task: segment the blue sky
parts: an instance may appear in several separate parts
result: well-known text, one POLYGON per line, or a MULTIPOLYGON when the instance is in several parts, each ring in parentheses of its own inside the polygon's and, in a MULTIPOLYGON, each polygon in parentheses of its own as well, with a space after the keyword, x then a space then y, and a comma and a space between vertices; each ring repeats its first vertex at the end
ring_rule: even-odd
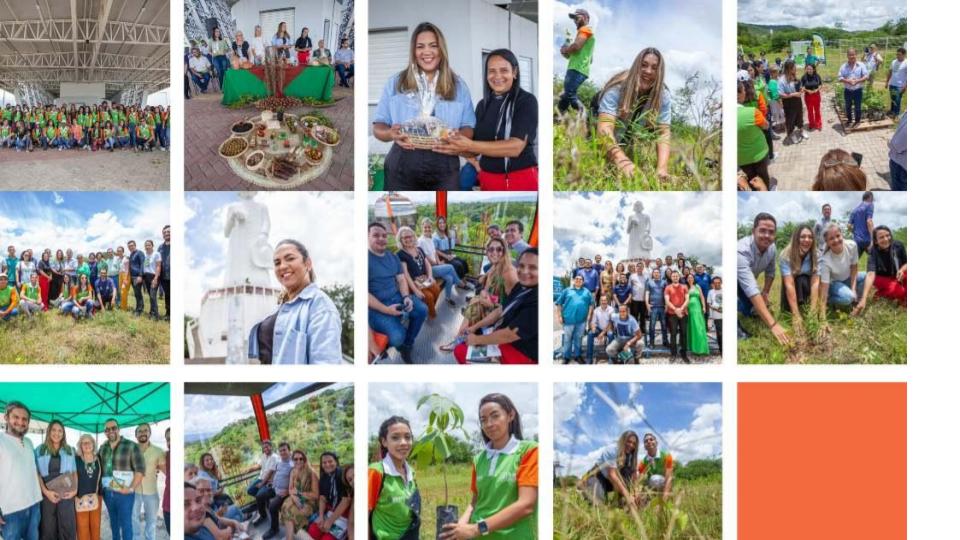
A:
POLYGON ((661 449, 671 452, 681 463, 695 459, 719 457, 722 452, 722 412, 721 384, 715 383, 556 383, 554 389, 554 435, 555 457, 563 469, 562 474, 582 474, 595 464, 604 450, 615 446, 619 436, 623 431, 632 430, 640 434, 656 430, 661 449))
POLYGON ((12 243, 19 253, 27 248, 32 248, 37 259, 43 249, 71 249, 85 253, 123 246, 133 238, 141 249, 145 240, 152 239, 156 245, 162 242, 161 231, 164 225, 170 224, 169 192, 66 192, 0 192, 0 243, 4 252, 12 243))
MULTIPOLYGON (((754 216, 761 211, 771 213, 780 223, 812 221, 820 217, 822 205, 828 203, 832 206, 832 220, 846 221, 848 214, 862 201, 862 192, 775 192, 758 194, 746 192, 738 193, 738 223, 752 223, 754 216)), ((886 225, 893 230, 907 225, 907 199, 906 192, 878 191, 874 193, 874 225, 886 225)))
MULTIPOLYGON (((352 284, 353 274, 353 194, 349 192, 259 192, 254 199, 266 205, 271 218, 270 244, 274 245, 282 239, 292 238, 303 242, 314 259, 317 282, 321 286, 337 283, 352 284)), ((199 314, 201 298, 206 290, 223 286, 227 240, 224 234, 225 209, 228 205, 239 200, 236 192, 187 192, 186 197, 186 224, 185 235, 187 268, 191 269, 186 276, 185 314, 195 316, 199 314)), ((271 272, 271 279, 276 287, 280 286, 271 272)))
POLYGON ((616 262, 627 256, 626 220, 633 212, 633 205, 637 200, 643 203, 645 213, 651 217, 654 246, 652 253, 654 257, 681 252, 687 255, 697 255, 705 264, 717 266, 721 265, 722 239, 721 201, 719 192, 673 192, 651 193, 597 192, 554 193, 554 274, 559 276, 567 272, 579 257, 592 257, 598 253, 616 262))
POLYGON ((889 20, 894 20, 907 16, 907 0, 861 0, 853 4, 847 0, 811 0, 795 1, 773 0, 739 0, 738 5, 738 21, 759 24, 791 25, 803 28, 822 26, 833 27, 836 21, 842 21, 847 30, 868 30, 877 28, 889 20))

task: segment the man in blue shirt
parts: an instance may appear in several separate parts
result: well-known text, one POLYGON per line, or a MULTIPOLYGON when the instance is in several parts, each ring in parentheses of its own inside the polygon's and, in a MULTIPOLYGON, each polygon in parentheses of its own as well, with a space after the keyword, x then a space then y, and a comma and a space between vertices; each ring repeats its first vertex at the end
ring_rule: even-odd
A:
POLYGON ((141 316, 144 308, 144 301, 143 294, 145 288, 149 291, 149 284, 143 280, 145 256, 143 252, 138 250, 134 240, 129 240, 127 246, 130 252, 129 259, 129 277, 134 291, 136 304, 135 313, 136 316, 141 316))
POLYGON ((100 309, 105 310, 110 309, 114 309, 116 305, 117 290, 112 280, 108 278, 106 268, 100 272, 100 278, 97 282, 96 287, 96 292, 100 309))
POLYGON ((627 305, 621 305, 619 309, 618 317, 614 319, 613 325, 615 333, 615 337, 606 348, 606 352, 610 363, 622 363, 620 356, 620 351, 628 351, 630 358, 636 363, 642 349, 642 343, 641 339, 643 334, 639 324, 634 317, 630 315, 627 305))
MULTIPOLYGON (((737 269, 738 291, 738 312, 747 317, 755 316, 761 319, 781 345, 789 345, 790 340, 785 331, 779 324, 770 309, 769 292, 775 279, 776 269, 775 262, 777 254, 775 242, 777 223, 773 215, 761 212, 754 217, 752 234, 739 240, 737 246, 738 265, 737 269), (765 276, 765 282, 762 291, 756 279, 762 272, 765 276)), ((738 322, 738 339, 750 337, 738 322)))
POLYGON ((3 262, 3 269, 6 273, 8 277, 8 281, 11 285, 16 283, 16 276, 19 259, 16 255, 16 250, 14 245, 9 245, 7 251, 7 256, 3 262))
POLYGON ((861 203, 850 213, 849 224, 852 229, 854 239, 858 249, 858 257, 868 250, 872 242, 874 205, 872 192, 868 191, 863 194, 861 203))
POLYGON ((584 287, 584 280, 582 275, 577 275, 573 280, 573 285, 562 292, 556 302, 557 323, 563 327, 563 363, 568 364, 575 353, 577 363, 582 363, 582 341, 587 320, 589 319, 594 303, 594 295, 584 287))
POLYGON ((847 121, 846 125, 849 127, 860 123, 861 119, 864 82, 869 79, 870 74, 865 65, 857 60, 857 50, 850 47, 847 52, 847 62, 840 66, 837 81, 844 84, 844 99, 847 121))
POLYGON ((382 224, 374 222, 368 226, 368 279, 369 325, 374 331, 388 335, 389 346, 398 350, 404 363, 413 364, 412 351, 415 340, 427 316, 428 311, 426 305, 415 296, 410 294, 399 257, 387 250, 388 231, 382 224))
POLYGON ((596 266, 587 261, 585 266, 579 270, 575 276, 579 276, 583 278, 583 287, 592 294, 595 294, 599 286, 599 272, 596 268, 596 266))
POLYGON ((645 338, 645 344, 648 348, 655 343, 656 332, 655 331, 657 322, 659 322, 662 336, 662 346, 666 346, 669 342, 667 332, 664 291, 667 281, 661 277, 661 272, 660 268, 655 268, 652 272, 651 277, 646 282, 645 301, 649 315, 649 328, 645 338))
POLYGON ((705 267, 702 263, 698 263, 695 268, 694 280, 701 290, 702 296, 702 300, 704 302, 711 288, 712 277, 705 271, 705 267))
POLYGON ((159 246, 158 251, 161 257, 161 273, 157 277, 163 290, 165 309, 164 321, 170 321, 171 291, 170 283, 171 273, 170 255, 171 239, 170 225, 165 225, 162 230, 162 235, 164 242, 159 246))
POLYGON ((530 247, 522 238, 523 226, 520 221, 514 220, 507 223, 505 229, 504 238, 508 245, 510 251, 511 259, 516 263, 520 254, 530 247))

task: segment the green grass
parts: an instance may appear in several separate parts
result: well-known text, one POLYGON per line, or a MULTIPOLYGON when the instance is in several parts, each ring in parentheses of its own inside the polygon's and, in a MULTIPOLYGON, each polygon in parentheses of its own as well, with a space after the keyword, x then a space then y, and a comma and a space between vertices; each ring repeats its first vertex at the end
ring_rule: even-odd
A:
MULTIPOLYGON (((420 539, 425 540, 433 540, 436 536, 436 507, 444 505, 444 482, 439 465, 427 469, 416 469, 415 474, 422 501, 420 539)), ((447 482, 450 496, 449 503, 458 507, 459 517, 472 498, 470 490, 470 484, 472 465, 468 464, 447 465, 447 482)))
POLYGON ((628 511, 610 502, 606 507, 596 507, 589 503, 572 487, 554 488, 554 540, 644 539, 651 540, 686 539, 704 539, 719 540, 722 536, 722 481, 720 475, 692 480, 675 480, 673 497, 669 503, 664 504, 656 500, 640 510, 636 521, 628 511))
POLYGON ((110 311, 98 312, 94 317, 76 322, 70 316, 62 316, 52 310, 29 318, 22 315, 13 320, 0 323, 0 363, 23 364, 167 364, 170 358, 170 322, 153 321, 145 317, 134 317, 131 312, 110 311))
MULTIPOLYGON (((868 301, 866 310, 857 317, 851 317, 848 310, 841 310, 828 307, 826 316, 831 332, 822 338, 818 337, 820 325, 814 316, 806 315, 803 336, 798 340, 793 330, 792 316, 781 311, 780 300, 781 279, 778 266, 776 278, 770 292, 771 311, 794 341, 789 349, 780 345, 762 322, 756 317, 739 317, 744 329, 753 337, 738 341, 738 356, 740 364, 775 364, 798 363, 839 364, 901 364, 906 362, 907 350, 907 311, 889 300, 872 296, 868 301)), ((866 256, 861 261, 861 270, 865 270, 866 256)))

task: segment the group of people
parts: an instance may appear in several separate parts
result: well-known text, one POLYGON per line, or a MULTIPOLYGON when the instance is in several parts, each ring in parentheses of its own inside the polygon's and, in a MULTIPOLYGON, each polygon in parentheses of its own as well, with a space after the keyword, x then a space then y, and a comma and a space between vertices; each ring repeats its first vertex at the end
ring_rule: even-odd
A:
MULTIPOLYGON (((190 39, 190 51, 185 60, 187 74, 199 88, 201 93, 206 93, 211 79, 216 78, 222 92, 226 72, 230 69, 243 69, 267 63, 267 55, 272 52, 277 58, 292 64, 307 65, 311 63, 332 65, 339 76, 339 85, 348 88, 353 77, 355 56, 347 36, 341 39, 339 48, 333 54, 321 38, 315 46, 307 27, 302 28, 300 36, 294 40, 288 32, 286 22, 280 22, 273 37, 264 36, 260 25, 255 26, 253 35, 248 41, 240 30, 231 38, 225 37, 219 27, 214 28, 209 39, 190 39)), ((190 99, 189 81, 185 81, 185 98, 190 99)))
MULTIPOLYGON (((532 540, 538 537, 536 514, 538 491, 538 442, 523 437, 520 413, 507 395, 495 393, 482 397, 478 406, 478 419, 485 448, 476 453, 473 459, 470 483, 471 498, 455 523, 444 524, 437 537, 441 540, 461 540, 483 537, 495 539, 532 540)), ((377 540, 414 540, 421 537, 421 497, 413 469, 408 460, 416 440, 409 421, 401 416, 392 416, 381 423, 377 436, 380 448, 380 461, 371 463, 368 472, 368 506, 371 538, 377 540)))
POLYGON ((262 538, 266 540, 282 535, 287 540, 292 540, 298 531, 304 531, 314 540, 339 540, 352 539, 354 522, 353 508, 354 468, 352 464, 342 465, 335 452, 321 453, 319 471, 313 469, 304 450, 291 448, 287 442, 280 442, 275 453, 272 441, 264 440, 261 444, 262 454, 258 463, 247 469, 246 473, 258 473, 247 485, 246 492, 254 500, 247 511, 240 509, 225 489, 223 474, 211 453, 203 453, 198 464, 186 463, 184 470, 184 516, 185 538, 189 540, 227 540, 247 531, 247 522, 256 512, 253 527, 268 524, 269 528, 262 538))
MULTIPOLYGON (((874 200, 873 193, 865 192, 860 204, 851 211, 847 226, 852 238, 845 238, 843 227, 832 219, 832 206, 825 203, 821 209, 822 215, 812 224, 805 223, 796 226, 789 242, 778 255, 775 243, 777 224, 775 217, 768 213, 757 214, 753 223, 752 233, 738 241, 738 312, 745 317, 759 317, 781 345, 791 344, 791 338, 775 316, 769 296, 779 265, 781 281, 780 311, 790 315, 795 338, 803 334, 805 317, 815 317, 821 321, 821 332, 829 331, 826 316, 828 306, 849 309, 852 316, 861 315, 867 307, 871 296, 890 299, 905 308, 907 301, 907 253, 904 244, 895 238, 889 226, 873 224, 874 200), (860 259, 865 253, 867 257, 866 271, 859 271, 860 259), (762 289, 757 280, 761 273, 765 278, 762 289)), ((738 323, 738 338, 750 337, 738 323)))
POLYGON ((413 346, 423 324, 437 316, 436 306, 441 296, 450 307, 462 311, 463 321, 452 341, 440 346, 440 351, 452 353, 459 364, 467 363, 471 347, 485 347, 488 353, 493 345, 497 353, 484 358, 506 364, 532 364, 537 362, 537 334, 538 251, 523 240, 524 224, 516 219, 508 222, 503 233, 497 224, 488 225, 483 262, 471 271, 468 262, 456 253, 457 239, 444 216, 438 216, 434 222, 425 217, 420 223, 420 235, 407 226, 396 230, 397 253, 387 250, 389 234, 386 225, 375 221, 368 226, 369 324, 372 331, 386 335, 390 347, 396 348, 405 363, 414 363, 413 346), (462 303, 454 291, 458 288, 469 293, 462 303))
MULTIPOLYGON (((768 164, 776 159, 773 142, 781 138, 776 132, 783 131, 785 144, 798 144, 808 139, 813 131, 822 131, 821 96, 825 82, 818 71, 821 59, 808 48, 806 56, 768 63, 762 51, 757 59, 752 54, 738 59, 737 89, 738 111, 737 121, 738 141, 737 161, 741 174, 738 178, 738 189, 745 191, 766 191, 774 189, 768 169, 768 164), (803 125, 804 107, 807 112, 807 131, 803 125)), ((907 71, 906 48, 900 47, 883 83, 889 89, 891 105, 887 115, 899 121, 896 130, 887 147, 891 171, 890 185, 893 190, 906 190, 906 174, 907 114, 901 111, 902 97, 907 87, 907 71)), ((884 64, 875 44, 867 49, 863 61, 858 60, 856 48, 848 49, 846 62, 840 66, 836 80, 844 85, 844 102, 848 128, 857 127, 861 122, 864 85, 873 85, 876 74, 884 64)), ((841 149, 832 149, 822 156, 818 172, 811 189, 815 191, 864 191, 867 187, 867 176, 861 169, 862 155, 841 149)))
POLYGON ((711 321, 716 334, 718 350, 722 351, 722 278, 718 275, 711 276, 702 262, 691 266, 682 252, 675 258, 670 254, 662 258, 627 260, 614 264, 597 253, 594 259, 580 258, 569 276, 571 285, 555 298, 557 325, 563 329, 562 357, 564 365, 572 362, 592 364, 595 360, 594 351, 595 342, 604 347, 608 363, 638 363, 645 349, 655 348, 658 322, 661 334, 661 347, 669 347, 671 362, 681 359, 686 363, 690 362, 688 354, 711 355, 707 332, 707 320, 711 321), (586 357, 581 353, 584 334, 587 338, 586 357))
POLYGON ((163 242, 155 249, 153 240, 146 240, 141 251, 134 240, 128 241, 126 251, 123 246, 98 252, 90 252, 86 257, 81 253, 74 254, 73 249, 43 249, 38 260, 31 249, 24 249, 18 254, 15 245, 8 246, 6 257, 0 261, 0 321, 8 321, 20 315, 31 317, 51 309, 78 320, 93 316, 97 310, 128 310, 129 292, 133 290, 135 301, 133 308, 135 316, 141 316, 145 310, 144 294, 149 298, 148 317, 159 321, 158 293, 162 290, 165 306, 164 320, 170 321, 171 284, 170 229, 169 225, 162 228, 163 242))
POLYGON ((47 105, 43 106, 9 105, 0 110, 0 149, 7 148, 22 152, 55 149, 61 151, 69 149, 95 151, 101 150, 130 149, 136 152, 157 149, 165 151, 170 148, 170 107, 156 106, 126 106, 104 101, 97 105, 75 104, 47 105))
POLYGON ((484 66, 483 98, 474 106, 467 83, 452 68, 445 37, 436 25, 424 21, 414 29, 410 40, 408 65, 386 82, 373 116, 373 134, 378 140, 392 144, 384 162, 385 190, 447 190, 536 191, 538 186, 538 169, 536 151, 538 111, 537 97, 521 88, 519 61, 515 54, 505 47, 488 52, 484 66), (411 122, 426 121, 431 117, 445 126, 438 131, 429 130, 427 141, 413 138, 404 125, 411 122), (461 158, 467 161, 461 168, 461 158))
POLYGON ((112 417, 104 423, 105 440, 98 450, 93 434, 81 433, 73 448, 68 442, 66 428, 60 420, 52 420, 46 425, 43 443, 35 448, 27 435, 31 420, 31 411, 24 403, 14 401, 7 404, 5 410, 6 431, 0 435, 0 535, 4 540, 100 540, 101 516, 105 506, 109 519, 112 540, 152 540, 156 539, 157 517, 161 507, 167 534, 170 530, 170 429, 166 430, 167 451, 150 443, 151 425, 144 423, 136 427, 136 442, 119 435, 121 427, 112 417), (158 493, 159 474, 166 478, 163 493, 158 493), (145 521, 140 529, 141 514, 145 521))
MULTIPOLYGON (((633 177, 638 169, 632 158, 624 150, 623 144, 639 140, 651 140, 648 136, 637 138, 639 132, 656 134, 656 174, 661 180, 669 177, 670 140, 671 136, 671 96, 665 82, 666 70, 664 55, 656 48, 648 46, 636 55, 630 68, 614 75, 605 83, 590 105, 590 111, 597 119, 596 135, 603 141, 604 152, 610 164, 626 177, 633 177)), ((589 77, 597 35, 590 25, 590 13, 581 7, 568 15, 577 27, 576 36, 566 41, 560 49, 561 55, 569 60, 562 91, 557 107, 561 115, 572 109, 578 113, 585 108, 578 98, 578 89, 589 77)))
POLYGON ((643 452, 640 451, 640 438, 636 431, 628 430, 621 434, 615 447, 604 451, 595 465, 581 477, 576 486, 579 492, 590 502, 595 505, 602 505, 608 503, 608 495, 613 493, 620 503, 633 511, 640 509, 655 496, 666 499, 671 496, 673 485, 674 459, 670 453, 660 449, 656 435, 648 432, 643 435, 643 452))

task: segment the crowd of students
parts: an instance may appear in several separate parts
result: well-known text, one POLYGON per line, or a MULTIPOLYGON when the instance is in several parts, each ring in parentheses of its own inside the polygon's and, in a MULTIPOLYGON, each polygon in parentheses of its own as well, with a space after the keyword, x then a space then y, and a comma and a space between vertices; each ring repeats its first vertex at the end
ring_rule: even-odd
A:
POLYGON ((260 537, 267 540, 282 534, 286 540, 292 540, 299 531, 304 531, 314 540, 344 540, 353 538, 354 515, 353 510, 354 468, 352 464, 342 465, 334 452, 321 453, 319 472, 311 465, 304 450, 290 448, 289 443, 281 442, 275 454, 272 441, 266 440, 261 443, 262 455, 258 463, 246 470, 259 473, 247 484, 246 493, 255 500, 245 509, 239 508, 226 490, 225 479, 212 454, 204 452, 198 464, 186 463, 184 470, 184 516, 185 538, 189 540, 229 540, 248 531, 248 520, 254 528, 268 523, 269 529, 260 537))
POLYGON ((719 275, 710 276, 704 264, 689 265, 683 253, 678 253, 675 260, 672 255, 654 259, 625 260, 616 264, 596 254, 594 261, 581 257, 569 275, 571 285, 555 298, 557 325, 563 328, 562 362, 594 363, 594 342, 604 346, 608 363, 638 363, 646 348, 655 348, 658 322, 662 336, 661 347, 669 347, 670 361, 680 359, 689 364, 688 353, 696 355, 711 355, 706 324, 710 320, 716 333, 718 350, 722 350, 722 279, 719 275), (584 335, 587 339, 586 356, 581 353, 584 335))
POLYGON ((171 295, 170 226, 162 228, 163 242, 156 249, 152 240, 144 241, 144 251, 138 250, 136 241, 129 240, 126 252, 123 246, 98 252, 91 252, 86 256, 71 249, 43 249, 38 261, 32 249, 25 249, 18 255, 15 245, 8 246, 6 257, 0 261, 0 321, 9 321, 20 315, 31 318, 39 314, 52 310, 79 320, 90 317, 98 310, 128 310, 130 289, 135 294, 134 315, 141 316, 145 310, 144 293, 149 299, 148 317, 159 321, 158 295, 162 290, 165 306, 164 320, 169 321, 171 295))
POLYGON ((35 106, 8 105, 0 111, 0 148, 14 149, 18 152, 56 149, 60 151, 71 149, 93 151, 104 150, 129 149, 136 151, 168 150, 170 146, 170 108, 161 106, 126 106, 104 101, 97 105, 71 104, 35 106))

